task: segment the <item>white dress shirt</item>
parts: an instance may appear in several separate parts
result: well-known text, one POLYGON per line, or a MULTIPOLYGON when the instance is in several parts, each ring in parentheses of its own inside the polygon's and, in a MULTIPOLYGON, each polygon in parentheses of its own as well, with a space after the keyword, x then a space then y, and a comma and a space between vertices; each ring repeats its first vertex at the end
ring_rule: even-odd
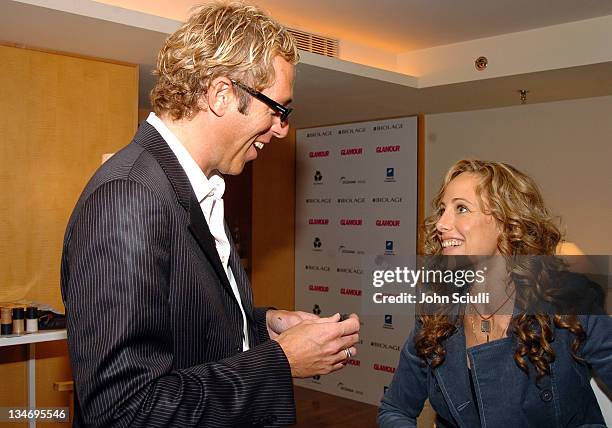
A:
POLYGON ((229 266, 230 244, 224 228, 224 206, 222 197, 225 190, 225 182, 221 175, 215 174, 208 179, 183 145, 154 112, 151 112, 146 121, 159 132, 175 155, 186 174, 197 198, 212 235, 215 239, 216 248, 226 273, 234 295, 239 305, 243 319, 243 352, 249 349, 247 322, 236 281, 229 266))

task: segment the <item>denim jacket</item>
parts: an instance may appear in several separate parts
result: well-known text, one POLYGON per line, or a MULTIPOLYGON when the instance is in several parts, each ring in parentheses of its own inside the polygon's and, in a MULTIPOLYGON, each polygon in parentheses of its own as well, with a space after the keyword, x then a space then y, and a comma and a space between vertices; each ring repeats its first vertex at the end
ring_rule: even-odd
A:
POLYGON ((446 357, 443 363, 433 370, 417 355, 414 341, 415 331, 412 332, 402 350, 399 363, 392 382, 379 407, 378 422, 382 428, 416 427, 416 418, 420 413, 427 398, 437 413, 437 428, 458 427, 465 428, 478 427, 497 428, 512 427, 604 427, 604 420, 590 384, 590 368, 609 388, 612 384, 612 318, 606 315, 579 317, 587 336, 578 353, 586 360, 587 365, 576 362, 571 355, 570 346, 575 336, 566 329, 554 329, 555 337, 551 344, 557 357, 550 365, 550 373, 535 383, 535 370, 529 362, 529 376, 517 366, 513 357, 516 346, 516 338, 512 336, 466 349, 465 336, 462 325, 445 343, 446 357), (470 359, 472 378, 477 399, 475 404, 472 395, 466 358, 470 359))

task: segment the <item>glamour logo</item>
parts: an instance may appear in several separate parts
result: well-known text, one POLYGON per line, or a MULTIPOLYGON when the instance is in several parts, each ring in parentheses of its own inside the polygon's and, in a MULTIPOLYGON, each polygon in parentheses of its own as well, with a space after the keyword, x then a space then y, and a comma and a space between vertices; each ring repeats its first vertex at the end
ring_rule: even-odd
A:
POLYGON ((321 271, 328 272, 330 271, 330 267, 329 266, 321 265, 305 265, 305 270, 321 271))
POLYGON ((403 128, 403 124, 401 123, 395 123, 397 124, 392 124, 378 125, 373 127, 373 131, 379 131, 397 129, 401 129, 403 128))
POLYGON ((361 155, 363 154, 363 148, 348 148, 344 149, 341 149, 341 153, 340 151, 341 156, 361 155))
POLYGON ((345 226, 361 226, 363 223, 362 219, 341 219, 340 221, 340 225, 345 226))
POLYGON ((353 359, 349 359, 346 363, 346 365, 354 366, 359 367, 361 364, 360 360, 353 359))
POLYGON ((399 351, 400 349, 401 348, 397 345, 393 345, 384 343, 376 342, 372 342, 371 341, 370 346, 377 348, 388 350, 392 350, 399 351))
POLYGON ((340 267, 335 270, 339 273, 354 274, 358 275, 362 275, 363 271, 362 269, 354 268, 346 268, 340 267))
POLYGON ((328 157, 330 152, 328 151, 330 150, 326 150, 324 151, 313 151, 309 152, 309 157, 311 158, 328 157))
POLYGON ((338 130, 338 135, 344 135, 349 134, 362 133, 366 131, 366 128, 364 127, 360 127, 362 128, 344 129, 338 130))
POLYGON ((353 203, 357 204, 364 203, 365 203, 365 198, 359 197, 357 198, 338 198, 337 201, 338 204, 353 203))
POLYGON ((399 227, 400 225, 400 220, 387 220, 380 219, 376 220, 376 226, 383 227, 399 227))
POLYGON ((376 149, 376 153, 382 153, 395 152, 399 152, 401 146, 397 145, 389 145, 387 146, 378 146, 376 149))
POLYGON ((373 366, 374 370, 379 371, 390 373, 395 373, 395 368, 393 367, 381 364, 375 363, 373 366))
POLYGON ((341 295, 356 296, 361 296, 362 294, 362 290, 345 288, 341 288, 340 293, 341 295))
POLYGON ((310 218, 308 222, 309 225, 325 225, 329 224, 329 219, 323 218, 310 218))
POLYGON ((304 201, 308 204, 329 204, 332 202, 331 199, 332 198, 309 198, 304 201))
POLYGON ((321 137, 326 136, 330 136, 332 135, 332 131, 326 130, 328 131, 317 131, 309 132, 306 134, 306 138, 321 137))
POLYGON ((372 202, 375 203, 401 203, 402 201, 402 197, 396 196, 392 197, 376 197, 372 198, 372 202))
POLYGON ((310 290, 308 291, 321 292, 329 292, 329 286, 322 285, 318 284, 310 284, 308 288, 310 290))

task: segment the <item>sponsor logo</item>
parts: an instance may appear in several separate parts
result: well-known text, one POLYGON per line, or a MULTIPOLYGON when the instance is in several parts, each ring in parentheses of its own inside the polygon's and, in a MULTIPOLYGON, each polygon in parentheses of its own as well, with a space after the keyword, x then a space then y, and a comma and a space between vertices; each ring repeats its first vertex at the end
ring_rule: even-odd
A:
POLYGON ((380 153, 399 152, 401 147, 402 146, 396 145, 388 145, 386 146, 378 146, 376 149, 376 153, 380 153))
POLYGON ((312 383, 319 384, 320 384, 320 380, 321 376, 320 375, 317 375, 313 376, 311 380, 312 380, 312 383))
POLYGON ((356 296, 361 296, 362 294, 362 290, 356 289, 345 288, 341 288, 340 293, 341 295, 356 296))
POLYGON ((315 237, 313 243, 313 251, 321 251, 322 243, 322 242, 319 237, 315 237))
POLYGON ((365 184, 367 180, 363 179, 355 179, 342 176, 339 180, 341 184, 365 184))
POLYGON ((384 317, 384 321, 383 328, 392 329, 394 329, 393 324, 393 318, 392 314, 385 314, 384 317))
POLYGON ((363 224, 363 220, 361 219, 341 219, 340 221, 340 225, 345 226, 360 226, 363 224))
POLYGON ((364 127, 360 127, 362 128, 343 129, 338 130, 338 135, 354 134, 358 133, 362 133, 366 131, 366 128, 364 127))
POLYGON ((325 150, 323 151, 313 151, 309 152, 309 158, 317 158, 328 157, 330 152, 328 151, 330 150, 325 150))
POLYGON ((357 204, 365 203, 365 198, 361 197, 357 197, 359 198, 337 198, 337 203, 340 204, 352 203, 357 204))
POLYGON ((329 266, 311 265, 305 265, 305 270, 321 271, 328 272, 329 272, 330 268, 329 266))
POLYGON ((339 273, 354 274, 358 275, 362 275, 363 271, 362 269, 354 268, 346 268, 340 267, 335 270, 339 273))
POLYGON ((362 155, 363 153, 363 148, 359 147, 360 148, 345 148, 340 151, 341 156, 345 156, 362 155))
POLYGON ((376 197, 372 198, 372 202, 375 203, 401 203, 402 201, 402 197, 396 196, 394 197, 376 197))
POLYGON ((383 391, 383 395, 386 394, 386 393, 389 388, 388 386, 384 386, 383 391))
POLYGON ((394 249, 394 241, 390 240, 386 240, 388 241, 385 241, 385 249, 384 254, 387 255, 393 255, 395 254, 394 249))
POLYGON ((395 124, 391 124, 379 125, 373 126, 373 131, 380 131, 396 129, 400 129, 404 128, 402 123, 397 123, 395 124))
POLYGON ((399 227, 400 225, 400 220, 391 220, 380 219, 376 220, 376 226, 383 227, 399 227))
POLYGON ((332 202, 331 199, 332 198, 309 198, 304 201, 308 204, 329 204, 332 202))
POLYGON ((384 343, 376 342, 371 342, 370 345, 371 346, 375 348, 383 349, 388 350, 400 351, 400 347, 397 345, 388 344, 384 343))
POLYGON ((306 137, 306 138, 321 137, 331 136, 332 135, 332 131, 328 130, 324 131, 317 131, 307 132, 306 137))
POLYGON ((387 167, 386 169, 385 180, 383 181, 388 182, 395 182, 395 169, 392 167, 387 167))
POLYGON ((322 311, 321 310, 320 306, 317 304, 316 304, 313 306, 312 313, 316 315, 320 315, 322 311))
POLYGON ((361 364, 360 360, 353 359, 349 359, 346 363, 346 365, 354 366, 359 367, 361 364))
POLYGON ((316 170, 313 179, 313 184, 318 185, 323 184, 323 177, 322 173, 318 170, 316 170))
POLYGON ((310 290, 308 291, 321 292, 329 292, 329 286, 322 285, 318 284, 310 284, 308 288, 310 290))
POLYGON ((337 388, 343 391, 353 393, 359 395, 363 395, 363 391, 352 389, 354 388, 349 387, 342 382, 338 382, 337 384, 337 388))
POLYGON ((362 255, 366 253, 362 250, 358 250, 347 248, 346 246, 342 245, 340 245, 338 249, 338 252, 342 254, 355 254, 362 255))
POLYGON ((323 218, 310 218, 308 222, 309 225, 325 225, 329 224, 329 219, 323 218))
POLYGON ((379 371, 390 373, 395 373, 395 367, 393 367, 377 363, 376 362, 373 366, 374 370, 379 371))

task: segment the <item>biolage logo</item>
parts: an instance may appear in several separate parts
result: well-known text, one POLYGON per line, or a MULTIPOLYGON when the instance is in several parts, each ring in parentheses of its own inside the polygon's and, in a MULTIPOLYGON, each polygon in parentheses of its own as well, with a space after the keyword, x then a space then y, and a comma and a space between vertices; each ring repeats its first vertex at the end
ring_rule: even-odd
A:
POLYGON ((395 367, 385 365, 377 363, 374 363, 373 368, 374 370, 379 371, 390 373, 395 373, 395 367))
POLYGON ((384 254, 387 255, 395 255, 394 248, 394 241, 390 240, 386 240, 388 241, 385 241, 385 249, 384 254))
POLYGON ((342 288, 341 287, 340 292, 341 295, 352 296, 358 297, 362 295, 362 290, 358 289, 342 288))
POLYGON ((340 184, 365 184, 367 180, 363 179, 358 179, 342 176, 339 180, 340 184))
POLYGON ((341 219, 340 221, 340 225, 343 226, 362 226, 363 222, 363 220, 361 219, 341 219))
POLYGON ((330 152, 328 151, 330 150, 322 150, 320 151, 310 151, 309 154, 309 158, 319 158, 328 157, 330 152))
POLYGON ((397 124, 393 124, 377 125, 373 126, 373 131, 377 132, 380 131, 390 130, 399 129, 403 129, 403 123, 395 123, 397 124))
POLYGON ((377 219, 375 224, 379 227, 399 227, 400 225, 400 220, 381 219, 377 219))
POLYGON ((317 292, 321 292, 325 293, 329 292, 329 286, 327 286, 320 284, 310 284, 308 288, 309 291, 317 292))
POLYGON ((364 197, 354 197, 352 198, 337 198, 337 203, 340 204, 361 204, 366 202, 364 201, 366 201, 364 197))
POLYGON ((385 314, 384 317, 384 321, 383 328, 390 329, 394 329, 393 324, 393 318, 392 314, 385 314))
POLYGON ((322 171, 316 170, 313 177, 313 184, 315 185, 319 185, 324 184, 323 181, 323 176, 321 172, 322 171))
POLYGON ((400 347, 397 345, 389 344, 378 342, 371 342, 370 345, 371 347, 376 348, 388 350, 400 351, 400 347))
POLYGON ((306 134, 306 138, 323 137, 331 136, 332 135, 332 131, 330 130, 325 130, 321 131, 317 131, 307 132, 306 134))
POLYGON ((313 251, 319 252, 322 251, 322 242, 319 237, 315 237, 313 243, 313 251))
POLYGON ((325 218, 311 218, 308 220, 308 224, 311 225, 328 225, 329 223, 329 219, 325 218))
POLYGON ((362 133, 366 131, 366 128, 364 127, 360 127, 356 128, 352 128, 342 129, 338 130, 338 135, 357 134, 362 133))
POLYGON ((354 254, 361 255, 365 254, 365 251, 357 249, 352 249, 347 247, 343 245, 340 245, 338 248, 338 252, 341 254, 354 254))
POLYGON ((305 270, 316 271, 330 272, 330 267, 325 265, 305 265, 305 270))
POLYGON ((387 167, 386 170, 384 182, 395 182, 395 168, 391 167, 387 167))
POLYGON ((388 197, 373 197, 372 200, 373 203, 401 203, 402 201, 402 197, 396 196, 392 196, 388 197))
POLYGON ((358 268, 352 268, 338 267, 336 270, 337 273, 352 274, 358 275, 362 275, 363 274, 363 270, 358 268))
POLYGON ((349 156, 362 155, 363 153, 363 148, 359 147, 354 147, 356 148, 342 148, 340 152, 341 156, 349 156))
POLYGON ((312 313, 316 315, 320 315, 322 311, 319 305, 317 304, 316 304, 313 306, 312 313))
POLYGON ((401 147, 402 146, 396 145, 387 145, 385 146, 377 146, 376 149, 376 153, 380 153, 380 154, 384 153, 399 152, 401 147))

